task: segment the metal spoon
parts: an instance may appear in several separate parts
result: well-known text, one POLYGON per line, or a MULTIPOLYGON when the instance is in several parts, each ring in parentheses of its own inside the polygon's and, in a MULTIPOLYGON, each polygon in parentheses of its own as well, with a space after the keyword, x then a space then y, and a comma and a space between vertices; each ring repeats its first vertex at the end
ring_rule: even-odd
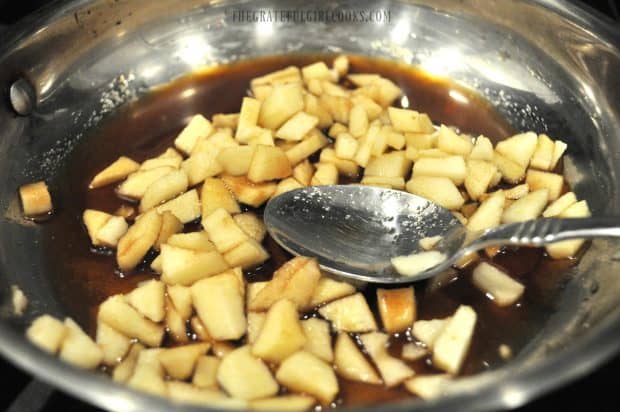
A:
POLYGON ((469 232, 451 212, 426 199, 401 191, 354 185, 336 185, 297 189, 273 198, 267 205, 264 212, 264 219, 267 229, 274 240, 292 254, 317 257, 322 269, 345 278, 360 281, 378 283, 406 283, 431 277, 445 270, 467 254, 494 245, 540 246, 557 241, 578 238, 607 237, 620 237, 620 217, 606 217, 566 219, 545 218, 504 225, 479 233, 469 232), (442 240, 434 248, 447 256, 446 260, 434 267, 413 276, 404 276, 397 273, 389 262, 392 257, 421 252, 418 240, 431 236, 441 236, 442 240))

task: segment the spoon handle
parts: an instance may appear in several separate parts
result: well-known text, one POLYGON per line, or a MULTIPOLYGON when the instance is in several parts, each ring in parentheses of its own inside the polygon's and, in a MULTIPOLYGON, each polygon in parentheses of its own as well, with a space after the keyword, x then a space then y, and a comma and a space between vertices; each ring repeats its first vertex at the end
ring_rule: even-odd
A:
POLYGON ((536 246, 535 247, 559 241, 580 238, 609 237, 620 237, 620 217, 592 217, 590 218, 544 218, 503 225, 489 230, 468 244, 464 249, 470 252, 494 245, 536 246))

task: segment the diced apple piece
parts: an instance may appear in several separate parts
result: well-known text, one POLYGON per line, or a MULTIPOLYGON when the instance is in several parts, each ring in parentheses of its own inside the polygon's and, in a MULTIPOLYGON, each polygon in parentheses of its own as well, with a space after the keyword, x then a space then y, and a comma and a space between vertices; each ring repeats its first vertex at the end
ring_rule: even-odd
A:
POLYGON ((492 194, 484 201, 480 205, 468 220, 467 225, 467 229, 471 231, 480 231, 495 227, 500 224, 505 202, 505 196, 503 190, 498 190, 492 194))
POLYGON ((209 216, 203 216, 202 224, 211 241, 213 242, 220 253, 225 253, 244 242, 249 236, 239 227, 228 212, 222 208, 214 210, 209 216))
POLYGON ((352 107, 352 103, 349 97, 333 95, 333 94, 324 93, 320 95, 319 100, 320 105, 327 110, 335 121, 345 124, 349 124, 349 113, 352 107))
POLYGON ((568 192, 561 196, 549 205, 542 213, 543 217, 552 217, 556 216, 560 214, 569 207, 577 202, 577 198, 573 192, 568 192))
POLYGON ((126 336, 132 338, 136 338, 148 346, 154 347, 159 346, 163 337, 164 331, 163 327, 147 319, 126 302, 125 298, 121 295, 113 295, 102 303, 99 307, 99 319, 126 336))
POLYGON ((329 363, 333 362, 333 355, 330 331, 330 327, 327 321, 316 318, 311 318, 301 321, 301 326, 306 338, 306 342, 303 349, 315 355, 321 359, 329 363))
POLYGON ((334 350, 334 363, 336 371, 339 375, 347 379, 364 383, 378 385, 382 383, 380 378, 371 364, 362 353, 354 342, 347 333, 342 332, 338 334, 334 350))
POLYGON ((188 178, 185 172, 181 170, 177 170, 169 173, 149 185, 144 194, 141 200, 139 210, 142 212, 146 211, 186 191, 188 187, 188 178))
POLYGON ((330 81, 332 78, 332 74, 325 63, 321 61, 319 61, 303 67, 302 66, 301 71, 304 82, 308 83, 307 82, 311 79, 315 79, 324 80, 330 81))
POLYGON ((524 290, 524 286, 496 267, 486 262, 482 262, 474 269, 472 279, 474 285, 488 296, 499 306, 509 306, 515 303, 523 294, 524 290))
POLYGON ((268 84, 268 85, 290 83, 298 83, 302 81, 301 73, 299 68, 295 66, 289 66, 287 67, 267 74, 260 77, 257 77, 251 80, 251 86, 263 85, 268 84))
POLYGON ((450 210, 458 209, 463 205, 465 200, 453 182, 449 179, 445 177, 421 176, 415 176, 407 182, 406 187, 407 191, 414 194, 428 199, 450 210))
POLYGON ((370 160, 364 172, 364 176, 374 176, 397 177, 405 177, 411 168, 412 160, 407 159, 404 151, 395 151, 374 158, 370 160))
MULTIPOLYGON (((383 108, 372 99, 363 95, 360 94, 352 96, 352 101, 353 105, 361 105, 365 110, 369 121, 372 121, 378 118, 383 112, 383 108)), ((386 115, 387 118, 387 112, 386 115)))
POLYGON ((553 157, 551 163, 550 170, 554 170, 567 148, 567 144, 559 140, 556 140, 554 144, 554 150, 553 157))
POLYGON ((126 355, 131 345, 131 339, 120 333, 102 321, 97 321, 96 342, 103 352, 103 357, 102 362, 109 366, 118 364, 126 355))
POLYGON ((239 115, 235 136, 236 140, 242 143, 247 143, 248 139, 248 130, 252 128, 258 124, 259 115, 261 110, 261 101, 250 97, 243 97, 242 103, 239 115))
POLYGON ((356 292, 356 288, 347 282, 334 280, 328 277, 322 276, 315 288, 309 303, 304 309, 309 309, 325 303, 351 295, 356 292))
POLYGON ((425 400, 431 400, 440 396, 444 387, 451 379, 450 375, 444 374, 437 374, 439 375, 417 376, 412 378, 404 382, 404 385, 407 390, 425 400))
POLYGON ((430 133, 434 131, 432 123, 427 115, 413 110, 394 108, 396 107, 388 107, 388 113, 391 123, 395 130, 402 132, 425 133, 430 133))
POLYGON ((462 135, 458 135, 454 130, 441 124, 438 135, 437 146, 439 149, 445 152, 466 157, 471 153, 474 145, 468 137, 462 135))
POLYGON ((353 137, 358 138, 362 136, 367 132, 368 126, 369 121, 367 113, 363 105, 359 104, 355 104, 351 109, 349 115, 349 131, 353 137))
POLYGON ((198 315, 211 337, 217 340, 233 340, 241 338, 246 332, 246 322, 243 297, 239 289, 239 281, 235 275, 228 273, 223 273, 197 282, 191 287, 192 299, 198 315))
POLYGON ((398 273, 404 276, 413 276, 423 272, 436 266, 443 262, 446 258, 446 255, 438 251, 432 250, 428 251, 420 252, 402 256, 394 257, 391 259, 391 263, 398 273))
POLYGON ((370 126, 367 132, 364 136, 359 139, 358 149, 353 160, 361 167, 366 167, 370 160, 372 154, 372 150, 375 144, 379 134, 381 130, 380 126, 375 124, 370 126))
POLYGON ((238 124, 239 117, 239 113, 230 113, 226 114, 222 113, 212 115, 212 123, 214 127, 219 128, 228 127, 226 128, 236 129, 238 124))
POLYGON ((96 236, 98 244, 109 247, 113 248, 117 245, 120 238, 127 232, 128 228, 127 223, 123 217, 115 216, 111 216, 107 221, 97 232, 96 236))
POLYGON ((564 184, 564 180, 562 175, 530 169, 527 173, 526 178, 526 182, 532 192, 541 189, 548 189, 549 201, 553 201, 559 198, 564 184))
POLYGON ((521 198, 528 194, 530 190, 529 184, 525 183, 513 187, 509 189, 504 190, 504 192, 506 199, 516 200, 521 198))
POLYGON ((129 351, 122 361, 115 367, 112 374, 112 378, 114 381, 124 383, 133 375, 139 354, 145 347, 138 343, 133 343, 129 351))
POLYGON ((260 243, 253 239, 249 238, 224 254, 224 258, 230 266, 238 266, 244 269, 249 269, 262 263, 269 258, 268 252, 264 249, 260 243))
POLYGON ((166 296, 165 299, 165 324, 167 332, 174 342, 181 343, 187 343, 189 340, 187 333, 186 321, 177 310, 170 298, 166 296))
MULTIPOLYGON (((404 135, 407 147, 409 148, 413 148, 419 151, 430 150, 434 148, 436 144, 438 133, 434 132, 432 133, 405 133, 404 135)), ((444 154, 446 152, 440 151, 444 154)))
POLYGON ((492 142, 486 137, 481 135, 476 138, 475 143, 469 155, 468 160, 476 160, 493 161, 494 151, 492 142))
POLYGON ((529 194, 515 201, 505 209, 502 215, 502 223, 511 223, 520 222, 537 218, 542 212, 546 206, 549 198, 549 193, 548 189, 544 188, 529 193, 529 194))
POLYGON ((372 84, 379 80, 381 77, 380 75, 372 73, 357 73, 353 74, 350 74, 346 77, 355 85, 360 87, 372 84))
POLYGON ((120 196, 132 199, 141 199, 149 186, 154 182, 171 172, 175 170, 173 167, 166 166, 162 167, 159 167, 147 170, 140 170, 128 175, 127 179, 118 186, 117 192, 120 196))
POLYGON ((224 182, 233 193, 238 201, 253 207, 259 207, 272 196, 276 189, 276 183, 255 183, 244 177, 238 177, 227 175, 221 176, 224 182))
POLYGON ((183 229, 183 225, 177 217, 169 211, 164 211, 161 215, 162 222, 161 223, 161 227, 157 239, 153 245, 154 249, 159 250, 162 244, 167 243, 170 237, 179 232, 183 229))
POLYGON ((427 347, 432 350, 437 339, 447 324, 447 323, 450 318, 444 319, 420 320, 414 322, 412 328, 412 335, 427 347))
POLYGON ((422 158, 415 162, 413 169, 413 177, 423 176, 444 177, 451 179, 456 185, 461 185, 464 181, 467 175, 467 168, 464 159, 459 156, 449 156, 451 157, 439 158, 422 158))
POLYGON ((253 410, 276 411, 306 411, 312 408, 312 406, 316 404, 316 400, 310 396, 302 395, 281 395, 276 397, 254 400, 250 402, 249 409, 253 410))
POLYGON ((311 353, 302 350, 290 356, 282 362, 276 373, 276 379, 283 385, 293 391, 298 392, 306 393, 315 397, 324 404, 328 404, 333 401, 339 390, 337 378, 331 366, 327 364, 311 353))
POLYGON ((428 351, 424 348, 413 343, 407 343, 403 345, 401 357, 406 360, 411 361, 415 361, 420 359, 428 355, 428 351))
POLYGON ((159 322, 163 320, 165 315, 164 304, 165 286, 163 282, 155 280, 150 280, 140 284, 128 294, 126 295, 128 303, 132 305, 136 310, 146 317, 154 322, 159 322))
POLYGON ((174 142, 176 148, 188 155, 190 154, 198 141, 198 140, 207 138, 213 131, 213 126, 205 117, 199 114, 193 116, 190 121, 176 138, 174 142))
POLYGON ((67 331, 66 335, 62 342, 59 353, 59 358, 64 361, 74 366, 84 369, 94 369, 103 361, 103 352, 99 346, 70 318, 66 318, 64 323, 66 327, 67 331))
POLYGON ((158 354, 158 358, 161 364, 169 376, 174 379, 185 380, 192 376, 198 358, 206 353, 210 347, 210 343, 197 343, 171 348, 163 349, 158 354))
POLYGON ((122 270, 130 270, 136 267, 155 243, 159 235, 162 223, 162 218, 156 211, 152 210, 142 215, 127 231, 118 241, 116 256, 117 263, 122 270))
POLYGON ((19 188, 19 192, 22 208, 25 215, 31 217, 40 215, 51 212, 53 208, 51 196, 46 183, 43 181, 24 185, 19 188))
POLYGON ((214 176, 222 172, 224 167, 216 160, 221 150, 228 147, 234 147, 238 146, 237 141, 233 139, 229 130, 221 130, 216 132, 207 139, 202 140, 198 142, 191 155, 188 159, 183 162, 182 169, 187 173, 189 180, 189 185, 192 186, 198 184, 206 178, 214 176))
POLYGON ((365 332, 377 330, 377 324, 365 298, 360 292, 334 301, 318 309, 320 315, 331 322, 333 327, 338 331, 353 332, 365 332))
POLYGON ((348 130, 347 126, 337 122, 332 125, 328 131, 328 135, 333 138, 336 139, 338 135, 342 134, 343 133, 347 133, 348 135, 348 130))
POLYGON ((280 181, 277 185, 276 190, 272 196, 275 197, 292 190, 298 189, 303 187, 305 187, 292 177, 290 177, 280 181))
POLYGON ((164 371, 159 361, 158 356, 161 349, 145 349, 140 352, 135 366, 134 373, 126 384, 131 388, 151 394, 165 396, 167 392, 166 382, 164 380, 164 371))
POLYGON ((217 385, 217 374, 221 361, 220 359, 214 356, 199 356, 197 360, 193 376, 192 383, 199 388, 215 388, 217 385))
POLYGON ((434 345, 433 356, 433 364, 451 374, 457 374, 459 371, 469 349, 477 318, 476 312, 470 307, 465 305, 461 305, 454 314, 436 340, 434 345))
POLYGON ((316 127, 322 129, 326 128, 332 125, 333 121, 332 117, 328 110, 320 104, 319 99, 314 95, 310 93, 306 93, 304 97, 304 111, 310 115, 314 116, 318 118, 318 122, 316 127))
POLYGON ((497 152, 494 152, 493 161, 502 175, 503 179, 510 183, 516 184, 520 182, 524 178, 525 174, 526 167, 519 164, 508 158, 503 156, 497 152))
POLYGON ((496 166, 490 162, 479 160, 469 160, 467 164, 467 175, 464 182, 465 187, 470 197, 474 200, 478 200, 481 195, 486 192, 498 171, 496 166))
POLYGON ((300 141, 309 131, 317 126, 319 122, 319 118, 304 112, 300 111, 284 123, 275 133, 275 137, 286 140, 293 141, 300 141))
POLYGON ((192 305, 191 291, 189 287, 178 285, 168 285, 166 289, 168 296, 174 307, 182 318, 186 320, 190 318, 193 310, 192 305))
POLYGON ((383 326, 386 332, 391 333, 396 333, 404 331, 412 325, 416 317, 416 302, 413 287, 408 288, 392 289, 377 289, 377 299, 379 311, 383 326))
POLYGON ((321 275, 317 261, 314 259, 299 256, 292 259, 279 268, 273 275, 272 279, 257 293, 255 298, 250 301, 248 306, 249 310, 258 311, 263 311, 269 309, 278 299, 288 299, 294 302, 298 308, 303 308, 308 305, 319 282, 321 275))
POLYGON ((266 313, 260 312, 247 312, 247 319, 248 323, 247 328, 247 340, 249 344, 253 344, 256 340, 261 330, 266 318, 266 313))
POLYGON ((262 242, 266 234, 266 228, 262 220, 257 217, 253 212, 247 212, 232 216, 236 224, 249 236, 258 242, 262 242))
POLYGON ((354 178, 358 177, 359 171, 358 164, 351 160, 343 159, 337 157, 335 150, 331 148, 324 148, 321 152, 319 162, 321 162, 317 164, 329 163, 334 165, 337 169, 339 174, 354 178))
POLYGON ((286 178, 292 174, 292 169, 291 164, 285 153, 281 148, 277 147, 258 145, 253 156, 247 176, 250 181, 257 183, 278 179, 286 178))
POLYGON ((306 159, 295 166, 293 170, 293 177, 300 183, 304 186, 310 185, 311 180, 315 170, 313 165, 306 159))
POLYGON ((188 286, 201 279, 220 273, 229 268, 229 265, 221 254, 215 250, 207 252, 191 250, 165 244, 161 246, 162 268, 162 273, 161 280, 170 285, 178 284, 188 286))
POLYGON ((230 398, 222 391, 212 388, 198 388, 189 383, 176 381, 166 381, 167 397, 173 401, 201 407, 207 406, 219 410, 245 410, 248 405, 246 401, 239 399, 230 398))
POLYGON ((278 129, 281 126, 291 117, 304 108, 304 102, 301 85, 296 83, 291 83, 287 84, 282 84, 274 85, 273 90, 262 103, 258 120, 258 124, 263 127, 274 130, 278 129))
POLYGON ((182 165, 183 158, 177 151, 172 148, 168 148, 165 152, 155 158, 151 158, 146 160, 140 164, 139 170, 142 171, 150 170, 155 168, 164 167, 172 167, 173 169, 177 169, 182 165))
POLYGON ((26 332, 27 338, 35 345, 49 353, 54 354, 58 352, 68 332, 67 327, 60 321, 46 314, 36 318, 26 332))
POLYGON ((333 185, 338 183, 338 170, 336 166, 332 163, 316 163, 316 171, 311 181, 311 185, 315 186, 320 185, 333 185))
POLYGON ((369 355, 377 367, 382 377, 384 382, 387 387, 392 387, 397 385, 406 379, 414 375, 415 372, 401 360, 390 356, 387 351, 388 335, 384 333, 376 332, 372 332, 361 335, 360 339, 369 355))
POLYGON ((317 129, 315 129, 309 133, 305 139, 286 151, 286 155, 291 165, 295 165, 329 144, 329 140, 317 129))
POLYGON ((347 133, 339 133, 336 139, 335 148, 335 153, 337 157, 341 159, 352 160, 354 157, 358 149, 358 141, 354 137, 347 133))
POLYGON ((242 399, 249 400, 263 398, 275 395, 279 388, 268 367, 259 359, 253 356, 249 346, 244 346, 234 350, 222 358, 217 374, 217 379, 219 383, 232 397, 242 399))
POLYGON ((161 214, 166 211, 169 211, 173 214, 184 224, 192 221, 201 216, 201 204, 196 189, 192 189, 157 207, 157 212, 161 214))
POLYGON ((248 172, 252 158, 254 155, 256 145, 249 145, 247 146, 241 146, 222 148, 217 155, 217 161, 222 167, 225 173, 235 176, 239 176, 246 175, 248 172))
POLYGON ((198 232, 180 233, 171 235, 168 239, 166 243, 170 246, 201 252, 209 252, 216 249, 214 244, 210 241, 207 233, 203 231, 198 232))
POLYGON ((88 233, 92 244, 95 246, 100 246, 101 244, 98 238, 97 239, 97 234, 100 230, 113 215, 100 211, 91 209, 86 209, 83 213, 83 222, 86 227, 88 233))
POLYGON ((306 342, 306 337, 299 321, 295 304, 288 299, 282 299, 273 304, 267 313, 267 315, 262 327, 252 347, 252 354, 266 361, 277 363, 281 362, 290 355, 303 347, 306 342))
POLYGON ((130 174, 138 170, 140 166, 138 163, 127 157, 121 155, 118 159, 96 175, 90 182, 89 187, 91 189, 99 188, 124 179, 130 174))
POLYGON ((530 166, 537 169, 544 170, 550 170, 553 157, 554 150, 555 144, 548 136, 544 134, 538 135, 537 145, 535 150, 530 161, 530 166))
POLYGON ((427 251, 434 249, 435 246, 442 240, 442 236, 434 236, 430 237, 426 237, 419 240, 420 247, 424 250, 427 251))
MULTIPOLYGON (((583 239, 573 239, 575 240, 570 240, 558 242, 548 245, 545 247, 548 254, 554 259, 561 259, 575 256, 578 251, 581 247, 583 243, 583 239)), ((571 205, 558 215, 559 218, 576 218, 589 217, 591 214, 587 202, 584 200, 571 205)))
POLYGON ((509 159, 523 167, 527 167, 536 149, 538 141, 538 136, 532 132, 525 132, 527 133, 518 134, 499 142, 496 146, 496 151, 501 155, 509 159))

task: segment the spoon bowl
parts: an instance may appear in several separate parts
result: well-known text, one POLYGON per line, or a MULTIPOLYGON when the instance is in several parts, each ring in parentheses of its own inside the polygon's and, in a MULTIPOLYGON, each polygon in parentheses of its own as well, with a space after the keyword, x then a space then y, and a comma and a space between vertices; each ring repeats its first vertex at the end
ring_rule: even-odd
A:
POLYGON ((554 242, 578 238, 605 237, 620 237, 620 219, 616 217, 562 219, 550 218, 531 220, 503 225, 485 231, 475 232, 468 231, 450 211, 424 198, 402 191, 358 185, 334 185, 302 188, 283 193, 269 201, 264 212, 264 222, 272 238, 286 250, 295 255, 316 257, 323 270, 350 280, 388 284, 408 283, 432 277, 447 269, 466 255, 493 245, 540 246, 554 242), (424 251, 420 245, 421 238, 440 236, 441 240, 433 248, 445 256, 445 260, 434 266, 408 276, 398 273, 392 265, 391 259, 395 257, 416 254, 424 251))

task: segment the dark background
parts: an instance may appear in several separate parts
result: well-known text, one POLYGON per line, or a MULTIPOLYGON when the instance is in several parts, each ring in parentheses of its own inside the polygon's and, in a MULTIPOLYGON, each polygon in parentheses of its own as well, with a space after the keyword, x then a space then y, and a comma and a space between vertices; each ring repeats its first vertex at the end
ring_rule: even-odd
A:
MULTIPOLYGON (((570 405, 568 410, 584 410, 595 407, 597 411, 616 411, 620 409, 614 388, 619 379, 620 365, 620 354, 595 372, 586 377, 547 395, 518 410, 524 412, 543 410, 554 410, 565 405, 570 405)), ((61 410, 69 411, 78 410, 85 412, 94 412, 99 410, 56 391, 50 391, 46 386, 32 380, 31 376, 22 372, 0 358, 0 380, 2 384, 0 391, 0 410, 7 410, 11 412, 51 412, 61 410)), ((49 0, 0 0, 0 25, 7 25, 13 23, 22 16, 49 2, 49 0)), ((614 19, 620 24, 620 7, 617 0, 609 0, 589 3, 593 7, 614 19)), ((3 37, 0 31, 0 43, 3 37)), ((567 369, 572 366, 566 365, 567 369)))

